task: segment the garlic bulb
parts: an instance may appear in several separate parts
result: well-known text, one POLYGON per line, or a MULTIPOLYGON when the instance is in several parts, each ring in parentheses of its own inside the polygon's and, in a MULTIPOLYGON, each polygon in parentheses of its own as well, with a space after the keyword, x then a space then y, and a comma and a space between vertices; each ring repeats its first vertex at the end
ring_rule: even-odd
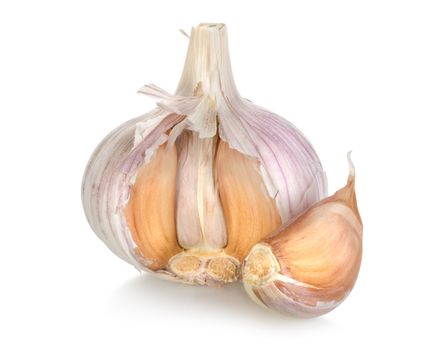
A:
POLYGON ((100 143, 88 163, 83 182, 82 195, 85 212, 92 229, 114 253, 138 269, 153 272, 160 276, 187 283, 212 284, 236 281, 240 276, 240 265, 255 244, 314 204, 326 195, 326 178, 317 155, 308 141, 291 123, 241 97, 234 84, 228 52, 226 27, 222 24, 201 24, 192 29, 186 60, 181 79, 174 95, 168 93, 154 85, 148 85, 140 89, 142 93, 158 99, 157 108, 115 129, 100 143))
POLYGON ((354 168, 349 157, 350 173, 347 185, 332 196, 325 199, 316 204, 263 242, 255 245, 247 258, 243 267, 243 283, 250 296, 259 303, 281 312, 285 312, 305 317, 316 316, 329 312, 344 300, 353 287, 359 271, 362 252, 362 222, 358 211, 355 193, 355 177, 354 168))

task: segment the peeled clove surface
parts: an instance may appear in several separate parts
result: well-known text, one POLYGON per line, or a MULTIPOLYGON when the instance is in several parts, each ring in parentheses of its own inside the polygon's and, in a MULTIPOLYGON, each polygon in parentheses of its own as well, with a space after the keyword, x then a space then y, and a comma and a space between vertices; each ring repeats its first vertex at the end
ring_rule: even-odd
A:
POLYGON ((355 192, 355 172, 349 156, 350 172, 347 185, 331 196, 317 203, 273 235, 254 246, 252 250, 245 260, 242 273, 244 286, 250 296, 260 304, 280 312, 293 314, 298 316, 309 317, 317 316, 329 312, 341 303, 348 295, 354 286, 360 267, 362 252, 362 222, 358 211, 355 192))

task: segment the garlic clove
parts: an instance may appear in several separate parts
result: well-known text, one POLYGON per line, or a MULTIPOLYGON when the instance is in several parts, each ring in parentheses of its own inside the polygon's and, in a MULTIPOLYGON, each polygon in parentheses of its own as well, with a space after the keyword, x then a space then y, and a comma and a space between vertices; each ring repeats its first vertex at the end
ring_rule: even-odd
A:
POLYGON ((243 268, 243 282, 248 293, 258 302, 272 309, 307 317, 320 315, 333 309, 345 299, 353 287, 359 271, 362 253, 362 222, 358 211, 355 192, 355 179, 354 168, 349 157, 350 173, 347 185, 332 196, 321 201, 303 213, 291 223, 263 242, 255 245, 246 259, 243 268))
POLYGON ((186 249, 194 247, 201 243, 201 230, 200 217, 197 208, 197 188, 196 184, 198 180, 198 163, 199 159, 198 144, 198 137, 187 132, 182 132, 178 138, 176 144, 178 151, 177 191, 176 196, 176 212, 177 234, 180 245, 186 249))
POLYGON ((165 143, 157 149, 151 160, 140 168, 136 177, 136 180, 131 190, 130 198, 125 209, 125 215, 133 239, 137 246, 137 251, 143 260, 145 261, 146 267, 152 270, 163 268, 167 265, 170 258, 182 250, 179 245, 176 236, 175 218, 174 213, 175 209, 175 205, 177 158, 176 147, 167 148, 165 143))
POLYGON ((219 144, 216 156, 216 178, 217 180, 228 232, 228 244, 225 248, 225 252, 231 256, 235 257, 242 261, 245 257, 253 245, 266 237, 271 232, 281 225, 281 219, 274 201, 270 198, 261 176, 258 161, 253 158, 244 155, 237 151, 230 148, 226 142, 222 141, 219 144))
POLYGON ((214 166, 216 149, 218 138, 210 138, 202 139, 198 147, 198 151, 200 155, 199 162, 197 167, 198 171, 198 177, 196 185, 197 189, 197 205, 203 237, 203 243, 207 250, 222 249, 227 243, 227 237, 226 226, 214 175, 214 166))
POLYGON ((139 117, 130 120, 110 132, 97 147, 93 153, 87 165, 83 178, 81 192, 83 206, 88 222, 93 230, 109 249, 122 259, 140 270, 148 270, 142 260, 136 252, 136 246, 128 229, 124 211, 133 181, 133 176, 138 168, 148 160, 142 156, 157 148, 159 141, 169 129, 182 120, 180 115, 164 113, 159 109, 155 109, 139 117), (138 145, 134 150, 134 141, 138 145), (142 132, 138 129, 142 125, 142 132))

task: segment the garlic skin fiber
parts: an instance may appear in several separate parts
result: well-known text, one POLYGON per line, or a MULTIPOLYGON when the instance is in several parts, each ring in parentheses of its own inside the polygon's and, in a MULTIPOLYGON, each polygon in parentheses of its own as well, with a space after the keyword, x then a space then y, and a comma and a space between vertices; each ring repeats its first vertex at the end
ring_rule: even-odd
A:
POLYGON ((139 92, 158 99, 156 108, 142 116, 125 123, 113 131, 100 143, 88 163, 83 180, 82 195, 84 210, 92 229, 114 253, 138 269, 152 272, 159 276, 186 283, 211 285, 236 281, 240 278, 240 265, 254 245, 327 195, 326 177, 315 151, 299 130, 286 120, 256 105, 240 96, 233 80, 227 44, 226 26, 222 24, 201 24, 192 29, 187 55, 181 79, 174 95, 170 94, 154 85, 144 86, 139 92))
POLYGON ((319 202, 263 242, 255 245, 245 261, 243 268, 243 283, 249 295, 258 303, 280 312, 306 317, 318 316, 332 310, 346 298, 353 287, 359 271, 362 253, 362 222, 358 211, 355 192, 355 172, 349 155, 350 172, 347 185, 331 196, 319 202))

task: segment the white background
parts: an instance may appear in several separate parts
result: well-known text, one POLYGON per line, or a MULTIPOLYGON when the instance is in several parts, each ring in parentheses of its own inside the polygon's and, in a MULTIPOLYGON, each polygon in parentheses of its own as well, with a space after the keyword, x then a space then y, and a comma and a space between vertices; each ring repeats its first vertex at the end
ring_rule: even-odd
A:
POLYGON ((254 348, 259 349, 330 349, 386 348, 421 349, 423 217, 422 163, 423 77, 423 9, 421 1, 230 1, 124 1, 15 1, 0 2, 0 150, 1 154, 0 313, 0 349, 210 349, 254 348), (143 84, 153 82, 169 91, 175 90, 181 72, 188 40, 178 32, 179 27, 185 30, 201 22, 222 22, 227 23, 234 75, 243 96, 287 118, 299 127, 313 143, 328 174, 330 193, 344 185, 347 174, 346 152, 352 149, 357 172, 357 194, 364 225, 364 254, 361 272, 355 288, 345 303, 322 318, 306 320, 283 317, 256 306, 237 284, 218 289, 185 286, 159 280, 147 274, 141 276, 131 267, 114 256, 91 231, 85 219, 80 201, 80 182, 86 162, 97 143, 116 126, 151 109, 155 102, 135 93, 143 84))

